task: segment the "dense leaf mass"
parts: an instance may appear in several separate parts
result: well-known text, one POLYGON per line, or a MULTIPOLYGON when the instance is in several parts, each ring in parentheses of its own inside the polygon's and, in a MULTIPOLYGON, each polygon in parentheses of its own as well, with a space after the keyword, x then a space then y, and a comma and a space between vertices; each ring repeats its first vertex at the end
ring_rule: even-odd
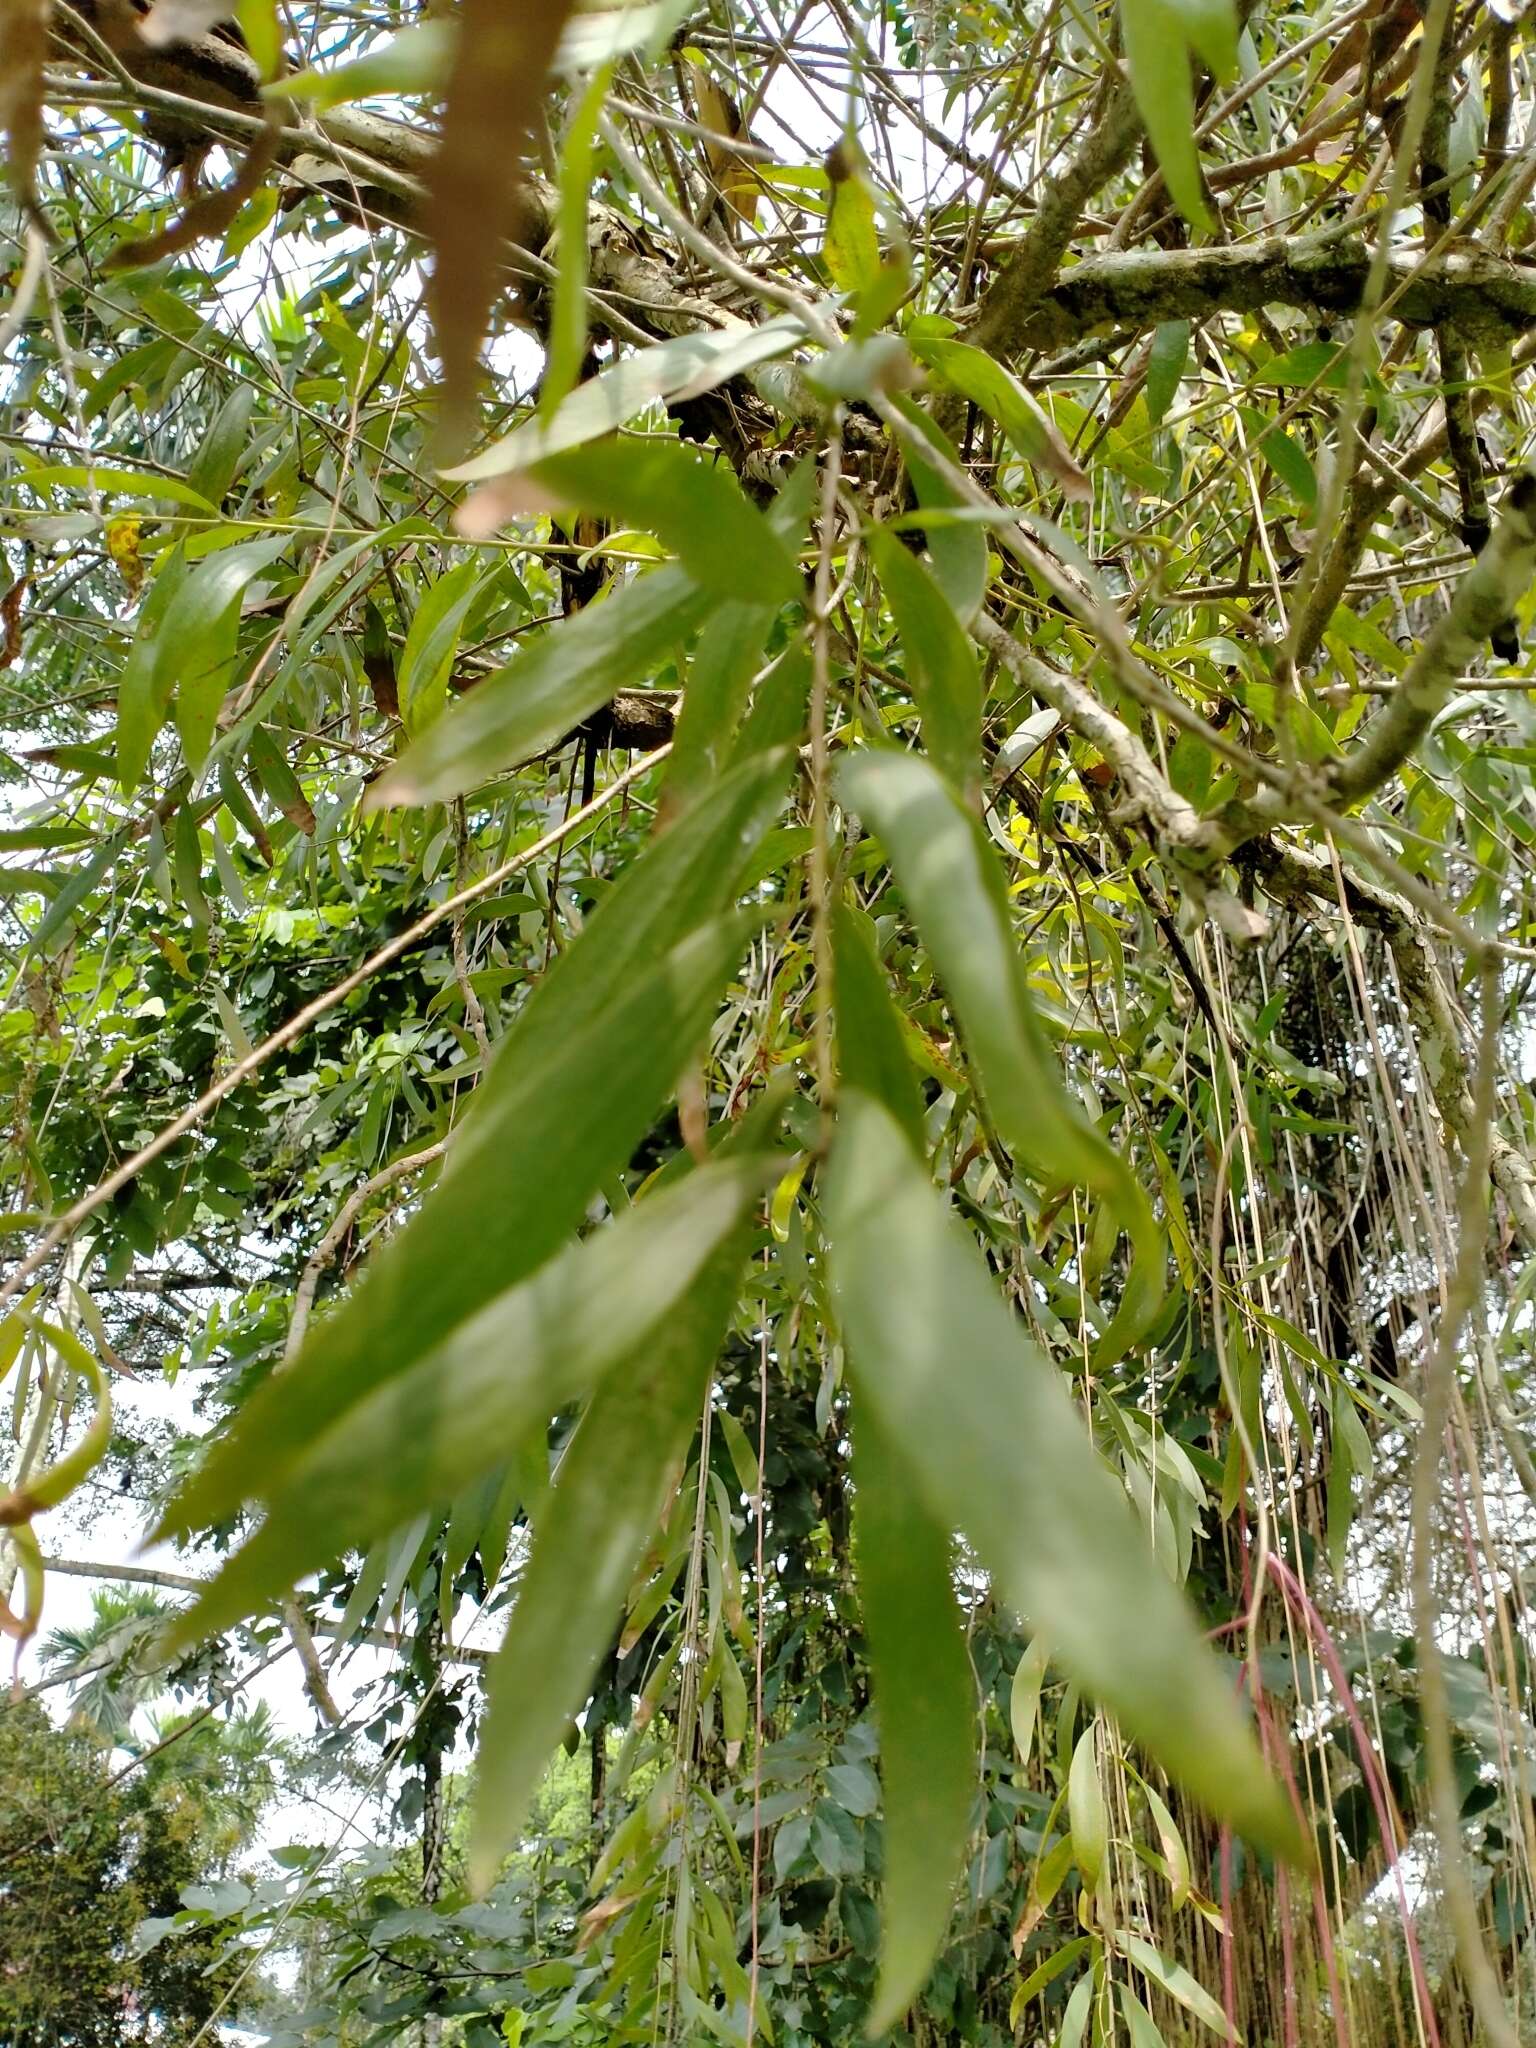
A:
POLYGON ((0 1628, 17 1649, 17 1697, 0 1710, 0 2034, 21 2048, 104 2042, 771 2044, 1505 2048, 1536 2033, 1530 1345, 1536 1126, 1526 1005, 1536 947, 1534 415, 1536 47, 1513 0, 456 0, 7 0, 0 22, 0 925, 0 1370, 11 1449, 0 1493, 0 1628))

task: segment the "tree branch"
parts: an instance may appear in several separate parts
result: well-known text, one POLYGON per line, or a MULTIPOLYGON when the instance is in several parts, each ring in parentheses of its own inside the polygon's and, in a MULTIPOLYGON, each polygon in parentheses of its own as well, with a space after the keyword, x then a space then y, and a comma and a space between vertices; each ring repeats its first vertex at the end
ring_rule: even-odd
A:
MULTIPOLYGON (((1326 231, 1318 235, 1195 249, 1142 248, 1093 255, 1070 269, 1011 319, 983 316, 971 338, 1000 355, 1065 346, 1103 326, 1142 330, 1180 317, 1198 321, 1224 311, 1250 313, 1276 304, 1307 309, 1327 318, 1352 314, 1363 303, 1372 255, 1366 236, 1337 237, 1326 231)), ((1478 250, 1462 250, 1426 261, 1417 247, 1405 246, 1390 256, 1387 288, 1394 318, 1411 327, 1443 328, 1464 343, 1505 344, 1536 326, 1536 268, 1478 250)))

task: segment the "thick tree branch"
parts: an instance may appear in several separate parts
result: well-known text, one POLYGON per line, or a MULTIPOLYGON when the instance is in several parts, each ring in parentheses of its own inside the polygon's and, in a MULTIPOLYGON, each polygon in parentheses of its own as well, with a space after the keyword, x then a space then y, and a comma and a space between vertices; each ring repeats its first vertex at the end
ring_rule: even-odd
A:
POLYGON ((1492 537, 1456 587, 1452 602, 1421 645, 1391 698, 1365 731, 1357 747, 1330 773, 1330 794, 1340 805, 1352 805, 1385 782, 1406 760, 1455 689, 1460 672, 1493 631, 1513 616, 1518 602, 1536 576, 1536 475, 1526 471, 1515 480, 1505 498, 1492 537))
MULTIPOLYGON (((1277 305, 1308 309, 1323 317, 1346 316, 1359 308, 1365 292, 1372 254, 1364 235, 1342 238, 1326 233, 1231 246, 1168 250, 1144 248, 1093 255, 1072 268, 1009 321, 997 317, 979 325, 972 338, 1000 355, 1065 346, 1100 328, 1146 329, 1173 319, 1203 319, 1224 311, 1246 313, 1277 305)), ((1425 262, 1420 248, 1409 245, 1391 254, 1387 287, 1394 317, 1411 327, 1444 328, 1463 343, 1503 344, 1536 326, 1536 268, 1477 250, 1455 252, 1425 262)))

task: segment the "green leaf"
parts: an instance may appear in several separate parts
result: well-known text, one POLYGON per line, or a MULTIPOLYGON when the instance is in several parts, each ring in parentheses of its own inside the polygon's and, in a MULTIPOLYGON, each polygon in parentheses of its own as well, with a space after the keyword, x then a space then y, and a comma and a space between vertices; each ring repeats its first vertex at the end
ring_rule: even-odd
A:
POLYGON ((574 389, 551 418, 531 420, 474 458, 442 473, 451 481, 472 482, 526 469, 558 453, 616 431, 659 399, 699 395, 789 350, 804 338, 803 326, 797 317, 786 315, 757 326, 734 326, 700 331, 660 343, 627 357, 574 389))
POLYGON ((1170 1880, 1172 1906, 1176 1912, 1188 1899, 1191 1887, 1188 1855, 1180 1832, 1166 1804, 1152 1788, 1143 1781, 1142 1789, 1159 1836, 1160 1845, 1170 1880))
POLYGON ((248 583, 289 545, 289 535, 281 533, 223 548, 205 558, 180 579, 154 634, 154 694, 161 697, 174 688, 174 712, 188 766, 198 768, 206 755, 236 659, 241 600, 248 583))
POLYGON ((447 80, 456 38, 456 24, 446 18, 423 21, 350 62, 324 71, 311 68, 299 71, 264 88, 266 98, 303 99, 319 113, 360 98, 439 93, 447 80))
POLYGON ((902 640, 907 678, 922 712, 924 744, 929 757, 957 791, 965 791, 979 782, 983 691, 979 664, 973 647, 935 578, 898 538, 880 525, 866 531, 866 541, 902 640))
POLYGON ((1131 1239, 1135 1254, 1119 1307, 1095 1350, 1102 1363, 1120 1357, 1150 1328, 1162 1305, 1165 1247, 1150 1204, 1128 1163, 1070 1099, 1034 1008, 1011 932, 1007 900, 994 857, 978 827, 930 766, 914 755, 870 750, 858 755, 842 772, 846 800, 878 829, 925 942, 958 1014, 985 1101, 1004 1140, 1050 1183, 1073 1182, 1099 1192, 1131 1239))
POLYGON ((671 438, 610 440, 551 458, 530 471, 532 481, 564 504, 597 511, 626 525, 654 531, 677 554, 697 585, 721 598, 777 606, 800 594, 801 580, 794 553, 746 497, 730 468, 671 438))
POLYGON ((1056 2048, 1080 2048, 1087 2030, 1094 1987, 1094 1976, 1091 1972, 1078 1981, 1068 2001, 1056 2048))
POLYGON ((111 870, 129 838, 129 828, 123 827, 104 840, 90 858, 72 871, 59 888, 32 937, 32 949, 43 949, 62 931, 78 908, 111 870))
POLYGON ((734 919, 678 943, 728 900, 734 877, 779 803, 787 766, 782 755, 753 760, 727 778, 634 863, 525 1002, 477 1093, 448 1167, 428 1202, 373 1260, 347 1302, 315 1327, 295 1365, 259 1389, 166 1514, 167 1530, 223 1519, 279 1475, 312 1439, 390 1373, 402 1370, 497 1293, 533 1271, 577 1226, 596 1187, 633 1152, 708 1019, 743 940, 734 919))
POLYGON ((1146 1940, 1118 1927, 1112 1935, 1114 1945, 1147 1978, 1225 2041, 1234 2038, 1220 2005, 1183 1966, 1166 1958, 1146 1940))
POLYGON ((1191 322, 1182 319, 1160 323, 1154 332, 1148 363, 1145 392, 1148 414, 1154 426, 1160 426, 1176 398, 1188 358, 1191 322))
POLYGON ((668 792, 687 800, 721 772, 729 756, 730 745, 746 705, 754 674, 761 665, 774 614, 769 607, 753 603, 728 602, 718 607, 705 622, 689 667, 667 772, 668 792))
POLYGON ((949 386, 998 423, 1019 454, 1048 473, 1068 498, 1085 501, 1091 497, 1091 485, 1049 416, 1013 374, 994 357, 973 345, 944 338, 919 338, 911 342, 913 353, 949 386))
POLYGON ((1218 81, 1232 77, 1238 69, 1239 24, 1234 0, 1165 0, 1170 12, 1175 18, 1180 32, 1218 81))
MULTIPOLYGON (((256 726, 250 734, 248 757, 250 765, 267 795, 296 828, 307 835, 314 834, 316 822, 313 810, 279 742, 269 727, 256 726)), ((225 800, 229 803, 231 792, 224 788, 225 800)))
POLYGON ((1314 385, 1341 390, 1348 386, 1349 349, 1333 342, 1315 341, 1300 345, 1282 354, 1271 357, 1251 374, 1250 384, 1309 387, 1314 385))
POLYGON ((556 272, 549 327, 548 349, 538 410, 542 418, 551 419, 578 381, 587 342, 588 215, 597 131, 612 78, 611 69, 604 67, 590 81, 571 115, 562 140, 556 228, 556 272))
POLYGON ((925 1154, 923 1106, 915 1075, 905 1050, 899 1015, 877 952, 871 922, 866 913, 843 904, 836 910, 833 929, 834 986, 839 1074, 843 1083, 863 1091, 881 1103, 903 1128, 918 1157, 925 1154))
POLYGON ((432 583, 419 599, 408 628, 396 678, 400 713, 408 733, 414 737, 433 723, 446 704, 449 678, 459 643, 464 619, 481 586, 482 572, 474 562, 460 564, 432 583))
POLYGON ((944 1939, 966 1854, 977 1767, 974 1687, 951 1579, 949 1533, 913 1494, 905 1467, 892 1456, 875 1411, 861 1408, 854 1427, 857 1564, 879 1737, 884 1806, 884 1901, 879 1977, 866 2032, 876 2037, 891 2027, 922 1990, 944 1939))
POLYGON ((1167 2048, 1164 2037, 1145 2008, 1126 1985, 1119 1986, 1119 1997, 1126 2020, 1132 2048, 1167 2048))
POLYGON ((1312 463, 1298 442, 1283 428, 1268 421, 1263 414, 1250 407, 1241 407, 1241 414, 1251 436, 1254 447, 1264 458, 1303 509, 1309 511, 1316 507, 1317 482, 1312 463))
MULTIPOLYGON (((478 1757, 469 1858, 471 1885, 479 1892, 490 1886, 503 1855, 515 1844, 542 1767, 583 1699, 597 1665, 615 1636, 630 1584, 656 1529, 700 1414, 709 1374, 728 1328, 746 1243, 737 1231, 735 1241, 714 1255, 676 1295, 672 1311, 657 1335, 633 1345, 624 1365, 594 1397, 566 1452, 536 1535, 507 1634, 489 1673, 487 1714, 478 1757)), ((750 1189, 766 1177, 748 1161, 738 1168, 750 1189)))
POLYGON ((1051 1642, 1052 1652, 1188 1790, 1255 1842, 1299 1859, 1303 1852, 1289 1809, 1265 1771, 1223 1666, 1206 1647, 1184 1598, 1159 1569, 1118 1485, 1098 1460, 1060 1375, 996 1291, 974 1243, 929 1183, 901 1130, 878 1104, 850 1089, 843 1094, 825 1198, 830 1274, 847 1344, 856 1402, 871 1411, 932 1517, 964 1531, 999 1590, 1051 1642))
MULTIPOLYGON (((933 574, 962 627, 968 628, 979 611, 988 581, 988 549, 986 533, 977 522, 938 522, 924 531, 933 574)), ((908 437, 901 442, 902 454, 918 505, 925 509, 953 511, 964 503, 959 490, 942 475, 936 463, 941 459, 960 469, 959 453, 924 409, 898 392, 889 401, 899 409, 920 438, 929 443, 936 459, 933 465, 923 459, 908 437)))
POLYGON ((159 636, 170 604, 186 574, 186 562, 179 546, 171 552, 154 578, 140 608, 137 631, 119 676, 117 696, 117 774, 123 792, 130 795, 143 779, 153 742, 165 719, 174 678, 159 657, 159 636))
POLYGON ((0 852, 39 850, 74 846, 90 842, 96 836, 89 826, 24 826, 0 831, 0 852))
POLYGON ((620 1219, 564 1252, 459 1324, 440 1342, 379 1383, 262 1489, 267 1519, 171 1629, 168 1641, 182 1645, 229 1626, 349 1548, 366 1546, 413 1515, 446 1501, 511 1455, 559 1409, 588 1395, 624 1362, 651 1354, 679 1320, 705 1269, 783 1164, 754 1157, 707 1165, 623 1212, 620 1219))
POLYGON ((1171 198, 1191 225, 1202 231, 1209 226, 1194 134, 1194 93, 1187 38, 1181 25, 1179 0, 1119 0, 1125 54, 1135 98, 1171 198))
POLYGON ((188 483, 214 504, 219 504, 226 496, 251 437, 251 424, 258 394, 252 383, 239 383, 219 411, 201 444, 188 474, 188 483))
POLYGON ((613 696, 659 665, 705 616, 711 601, 679 567, 642 574, 553 627, 516 660, 491 675, 424 734, 368 789, 368 809, 450 800, 555 744, 613 696))
POLYGON ((1010 1689, 1010 1722, 1021 1770, 1028 1769, 1038 1725, 1041 1694, 1049 1659, 1042 1638, 1036 1635, 1021 1656, 1015 1670, 1010 1689))
POLYGON ((23 469, 0 481, 0 488, 17 486, 70 488, 156 499, 182 504, 203 513, 216 514, 218 508, 203 493, 181 479, 109 465, 89 467, 75 464, 45 465, 23 469))
POLYGON ((1095 1727, 1091 1721, 1083 1730, 1076 1743, 1068 1776, 1067 1803, 1074 1858, 1085 1884, 1090 1890, 1097 1884, 1108 1854, 1108 1817, 1099 1776, 1095 1727))

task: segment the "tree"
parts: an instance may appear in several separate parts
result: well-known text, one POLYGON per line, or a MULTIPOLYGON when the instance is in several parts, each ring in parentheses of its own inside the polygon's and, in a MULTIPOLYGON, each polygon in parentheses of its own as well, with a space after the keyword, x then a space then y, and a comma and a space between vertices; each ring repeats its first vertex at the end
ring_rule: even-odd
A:
POLYGON ((212 2013, 230 1976, 207 1935, 195 1929, 173 1956, 139 1955, 135 1938, 143 1918, 178 1910, 179 1894, 201 1873, 202 1859, 191 1808, 170 1787, 117 1790, 102 1753, 81 1729, 56 1730, 36 1703, 23 1701, 0 1712, 0 1952, 0 2016, 7 2040, 34 2048, 89 2048, 89 2044, 191 2041, 212 2013))
POLYGON ((61 1499, 102 1501, 109 1475, 185 1548, 189 1591, 158 1655, 222 1697, 279 1654, 298 1658, 325 1729, 310 1765, 391 1797, 414 1861, 300 1842, 270 1888, 184 1905, 172 1934, 300 1946, 307 2003, 273 2038, 858 2040, 1517 2040, 1533 2005, 1527 1557, 1536 1472, 1521 1382, 1536 1198, 1522 1019, 1530 934, 1533 285, 1528 24, 1485 6, 1149 0, 522 7, 17 0, 0 33, 16 256, 4 341, 8 920, 18 1002, 3 1030, 15 1255, 3 1284, 22 1451, 8 1498, 26 1638, 61 1499), (157 1440, 116 1366, 189 1376, 206 1426, 157 1440), (384 1699, 339 1706, 334 1661, 367 1637, 394 1659, 384 1699), (467 1817, 453 1769, 461 1736, 477 1757, 467 1817), (465 1627, 505 1608, 491 1660, 465 1627))

